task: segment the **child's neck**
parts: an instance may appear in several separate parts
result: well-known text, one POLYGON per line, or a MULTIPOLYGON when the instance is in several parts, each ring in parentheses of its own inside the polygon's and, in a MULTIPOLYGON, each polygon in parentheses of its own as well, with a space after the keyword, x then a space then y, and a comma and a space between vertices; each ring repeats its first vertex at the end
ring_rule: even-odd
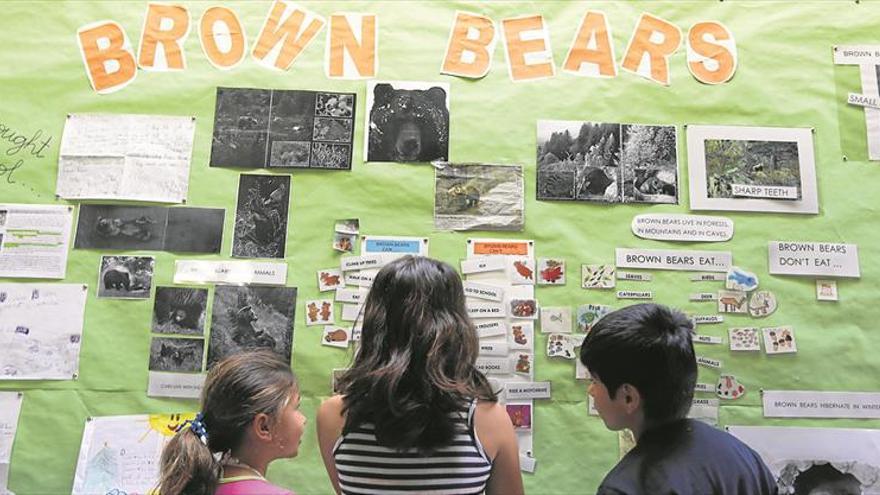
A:
POLYGON ((227 476, 256 476, 265 477, 266 471, 269 463, 269 459, 262 459, 261 456, 250 454, 245 450, 241 448, 242 452, 233 452, 231 458, 224 465, 225 472, 227 476))

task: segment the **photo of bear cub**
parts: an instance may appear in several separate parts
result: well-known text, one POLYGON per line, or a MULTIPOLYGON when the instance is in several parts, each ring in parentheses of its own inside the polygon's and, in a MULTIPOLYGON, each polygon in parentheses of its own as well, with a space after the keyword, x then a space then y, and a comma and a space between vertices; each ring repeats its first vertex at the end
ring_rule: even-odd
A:
POLYGON ((207 289, 201 288, 167 287, 157 287, 154 304, 152 326, 152 331, 158 333, 193 335, 203 335, 208 294, 207 289))
POLYGON ((395 83, 371 83, 368 87, 369 111, 367 161, 402 162, 425 162, 448 159, 449 127, 449 112, 448 105, 449 93, 448 84, 434 83, 395 83))

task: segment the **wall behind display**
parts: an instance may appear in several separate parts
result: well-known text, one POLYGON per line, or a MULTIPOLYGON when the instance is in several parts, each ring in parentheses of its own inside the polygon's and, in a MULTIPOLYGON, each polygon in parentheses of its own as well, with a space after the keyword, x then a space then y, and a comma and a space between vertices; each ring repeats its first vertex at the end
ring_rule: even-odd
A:
MULTIPOLYGON (((877 391, 880 362, 876 333, 880 287, 876 221, 880 165, 864 161, 864 123, 861 112, 845 107, 845 92, 858 87, 858 67, 833 67, 831 45, 875 41, 880 9, 876 2, 675 1, 659 2, 494 2, 490 5, 436 2, 357 2, 302 2, 324 16, 341 10, 379 14, 380 79, 440 81, 451 84, 451 159, 457 161, 524 164, 526 199, 526 231, 499 236, 536 240, 536 256, 566 258, 572 275, 581 263, 613 263, 615 247, 702 248, 634 238, 629 229, 633 215, 644 213, 685 213, 689 202, 683 192, 680 205, 601 205, 535 201, 535 126, 538 119, 639 123, 814 127, 820 214, 812 216, 729 212, 737 227, 733 240, 710 248, 732 250, 736 264, 755 272, 779 300, 779 309, 762 326, 793 325, 798 335, 797 355, 731 354, 726 346, 701 346, 697 353, 717 359, 749 389, 744 399, 722 405, 721 424, 880 427, 880 421, 834 420, 764 420, 759 388, 877 391), (707 18, 723 22, 736 37, 740 63, 732 82, 710 88, 688 74, 684 46, 670 59, 672 84, 667 88, 625 72, 612 79, 587 79, 562 73, 543 81, 516 84, 509 80, 502 43, 497 44, 492 71, 478 82, 439 75, 440 66, 456 8, 483 13, 495 19, 541 12, 548 24, 558 69, 586 9, 604 10, 612 27, 615 52, 620 58, 641 12, 649 12, 686 29, 707 18), (813 279, 770 277, 767 272, 767 240, 804 240, 855 243, 860 246, 862 279, 840 281, 840 303, 817 303, 813 279)), ((123 91, 101 96, 90 88, 75 41, 77 27, 108 18, 121 24, 136 46, 147 2, 74 2, 60 7, 53 2, 5 1, 0 31, 0 124, 24 134, 39 132, 54 139, 41 156, 0 154, 0 202, 53 203, 59 143, 66 113, 97 112, 194 115, 197 119, 188 205, 227 208, 222 256, 205 256, 206 260, 229 257, 238 170, 208 168, 216 86, 356 92, 358 116, 365 115, 365 83, 324 77, 324 32, 301 54, 289 72, 267 71, 249 58, 231 72, 218 71, 203 57, 194 28, 185 46, 188 68, 180 73, 141 72, 123 91)), ((186 411, 198 407, 191 401, 149 399, 146 394, 152 301, 99 300, 89 291, 79 380, 67 382, 1 382, 0 389, 24 390, 25 398, 11 464, 10 488, 21 495, 70 491, 84 420, 89 416, 186 411)), ((426 166, 363 163, 363 122, 356 122, 352 171, 294 170, 287 250, 289 285, 300 287, 298 301, 318 299, 315 270, 337 265, 339 257, 329 246, 334 219, 360 217, 362 234, 431 236, 431 255, 455 264, 465 256, 466 233, 433 232, 433 168, 426 166)), ((537 403, 534 420, 537 472, 524 478, 530 493, 582 493, 592 491, 618 458, 617 435, 606 430, 599 418, 587 416, 584 382, 575 382, 572 363, 538 357, 535 379, 553 381, 553 400, 537 403)), ((313 421, 316 405, 330 393, 330 369, 347 365, 349 354, 320 344, 321 331, 304 326, 299 301, 292 366, 302 380, 304 413, 313 421)), ((300 493, 330 493, 311 421, 297 459, 273 463, 269 478, 300 493)), ((684 273, 656 273, 650 288, 659 302, 706 314, 705 304, 687 302, 689 293, 703 290, 684 273)), ((596 304, 622 305, 611 291, 582 291, 573 275, 565 288, 539 288, 535 294, 545 306, 596 304)), ((72 251, 66 282, 96 283, 101 251, 72 251)), ((222 2, 239 13, 251 44, 270 6, 269 2, 222 2)), ((143 251, 157 259, 153 285, 170 285, 176 254, 143 251)), ((685 144, 679 141, 681 192, 687 191, 685 144)), ((186 2, 195 23, 211 2, 186 2)), ((719 372, 701 368, 699 381, 715 383, 719 372)), ((705 330, 711 335, 726 335, 727 324, 705 330)))

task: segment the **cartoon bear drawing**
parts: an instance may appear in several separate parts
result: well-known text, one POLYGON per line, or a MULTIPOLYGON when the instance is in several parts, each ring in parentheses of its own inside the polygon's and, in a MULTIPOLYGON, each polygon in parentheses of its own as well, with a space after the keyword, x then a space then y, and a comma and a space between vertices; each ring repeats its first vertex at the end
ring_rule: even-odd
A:
POLYGON ((448 158, 449 114, 446 104, 447 93, 442 87, 432 87, 428 89, 396 89, 389 83, 380 83, 374 87, 374 103, 370 113, 368 161, 419 162, 426 162, 439 159, 444 160, 448 158))

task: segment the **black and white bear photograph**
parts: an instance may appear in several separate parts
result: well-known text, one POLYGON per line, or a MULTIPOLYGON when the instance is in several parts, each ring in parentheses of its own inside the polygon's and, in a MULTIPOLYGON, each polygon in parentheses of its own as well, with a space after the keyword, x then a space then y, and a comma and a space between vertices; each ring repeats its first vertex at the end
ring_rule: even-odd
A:
POLYGON ((260 348, 271 349, 288 362, 291 360, 297 289, 289 287, 216 286, 211 314, 211 329, 208 350, 208 367, 228 356, 247 349, 260 348))
POLYGON ((266 160, 271 98, 272 90, 241 88, 230 88, 218 87, 216 93, 214 127, 211 151, 210 166, 217 167, 261 168, 265 166, 266 160))
POLYGON ((169 209, 163 250, 173 252, 214 253, 220 253, 221 247, 225 216, 225 209, 217 208, 174 207, 169 209))
POLYGON ((204 348, 204 339, 197 339, 156 337, 151 340, 149 364, 149 371, 187 373, 197 373, 202 371, 204 348))
POLYGON ((154 302, 152 325, 152 331, 156 333, 190 335, 203 335, 205 323, 208 294, 208 290, 204 288, 168 287, 157 287, 154 302))
POLYGON ((623 202, 644 203, 659 203, 678 204, 678 175, 676 126, 622 124, 622 135, 621 170, 623 184, 622 197, 623 202))
POLYGON ((284 258, 287 234, 288 209, 291 179, 289 175, 263 175, 241 174, 239 184, 232 253, 232 257, 247 258, 284 258))
POLYGON ((620 174, 621 124, 572 121, 539 121, 537 127, 537 200, 572 200, 611 203, 620 202, 620 174))
POLYGON ((88 205, 80 205, 75 240, 75 248, 80 249, 95 248, 117 250, 147 250, 154 251, 163 250, 168 207, 150 206, 88 205))
POLYGON ((155 263, 155 258, 146 256, 101 256, 97 295, 98 297, 107 298, 146 299, 150 297, 155 263))
POLYGON ((351 150, 353 141, 356 95, 352 93, 337 93, 300 90, 270 90, 239 88, 218 88, 215 115, 215 125, 210 166, 219 167, 260 168, 304 168, 351 169, 351 150))
POLYGON ((367 89, 367 105, 369 112, 367 125, 368 137, 365 141, 367 161, 382 162, 426 162, 449 159, 449 85, 444 83, 416 82, 369 82, 367 89))

